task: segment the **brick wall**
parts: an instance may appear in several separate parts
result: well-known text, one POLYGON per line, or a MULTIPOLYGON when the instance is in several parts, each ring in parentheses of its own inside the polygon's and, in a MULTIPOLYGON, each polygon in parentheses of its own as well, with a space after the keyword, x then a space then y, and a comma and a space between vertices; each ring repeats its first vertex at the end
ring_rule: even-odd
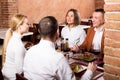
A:
POLYGON ((0 0, 0 27, 9 27, 9 22, 11 17, 18 12, 17 8, 17 4, 16 0, 0 0))
POLYGON ((1 0, 0 1, 0 28, 1 26, 2 21, 1 16, 1 0))
POLYGON ((98 8, 104 8, 104 0, 95 0, 95 6, 96 10, 98 8))
POLYGON ((105 50, 104 48, 105 54, 104 60, 105 64, 104 67, 105 71, 104 76, 105 80, 120 80, 120 0, 105 0, 105 3, 104 8, 106 12, 105 15, 105 22, 106 20, 105 26, 106 30, 105 35, 105 50))

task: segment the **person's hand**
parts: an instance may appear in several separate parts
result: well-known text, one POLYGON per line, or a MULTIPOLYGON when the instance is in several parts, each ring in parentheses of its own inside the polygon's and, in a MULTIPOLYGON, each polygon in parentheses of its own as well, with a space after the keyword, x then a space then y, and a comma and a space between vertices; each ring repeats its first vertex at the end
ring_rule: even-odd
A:
POLYGON ((72 47, 71 50, 72 51, 78 52, 79 51, 79 47, 76 45, 72 47))
POLYGON ((61 52, 65 57, 67 53, 65 52, 61 52))
POLYGON ((88 65, 87 69, 91 70, 93 72, 96 70, 97 66, 94 62, 90 62, 88 65))

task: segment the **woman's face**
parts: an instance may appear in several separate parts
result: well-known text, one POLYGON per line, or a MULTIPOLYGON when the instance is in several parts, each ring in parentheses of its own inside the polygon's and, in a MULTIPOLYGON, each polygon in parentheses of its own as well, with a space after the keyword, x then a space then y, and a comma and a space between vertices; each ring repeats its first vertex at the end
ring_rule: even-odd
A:
POLYGON ((28 20, 29 19, 25 18, 23 24, 21 26, 20 24, 21 34, 25 33, 29 31, 29 27, 28 20))
POLYGON ((70 13, 69 11, 66 17, 67 23, 69 24, 73 24, 74 22, 74 14, 71 10, 70 13))

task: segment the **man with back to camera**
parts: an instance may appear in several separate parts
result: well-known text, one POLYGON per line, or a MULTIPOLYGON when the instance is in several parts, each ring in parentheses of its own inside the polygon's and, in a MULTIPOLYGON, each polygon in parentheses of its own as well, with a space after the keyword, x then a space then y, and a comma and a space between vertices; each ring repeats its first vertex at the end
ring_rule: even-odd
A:
MULTIPOLYGON (((28 79, 33 80, 76 80, 76 79, 66 59, 61 53, 56 51, 55 48, 54 42, 55 42, 58 36, 58 25, 57 21, 54 17, 50 16, 49 16, 42 18, 39 23, 39 30, 41 37, 41 38, 40 42, 36 45, 30 48, 26 54, 24 61, 24 65, 23 68, 24 72, 24 76, 28 79)), ((80 80, 90 79, 92 75, 92 72, 95 71, 96 68, 94 64, 93 63, 89 63, 88 69, 87 70, 85 74, 82 78, 84 78, 80 80)))

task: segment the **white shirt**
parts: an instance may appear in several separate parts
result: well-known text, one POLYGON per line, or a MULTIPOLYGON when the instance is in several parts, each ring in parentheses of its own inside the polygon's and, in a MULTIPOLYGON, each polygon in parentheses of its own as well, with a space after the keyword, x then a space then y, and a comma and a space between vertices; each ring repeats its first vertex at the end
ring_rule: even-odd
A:
POLYGON ((98 28, 100 29, 94 28, 95 32, 95 33, 92 44, 93 48, 93 50, 97 51, 98 52, 102 51, 101 50, 101 44, 103 32, 103 27, 98 28))
POLYGON ((92 76, 93 76, 93 72, 91 70, 87 69, 87 70, 83 75, 80 80, 91 80, 92 76))
POLYGON ((19 34, 15 32, 13 32, 13 35, 10 40, 7 47, 6 52, 6 59, 4 64, 3 67, 2 71, 3 75, 9 78, 15 78, 15 73, 22 73, 23 69, 23 63, 24 57, 26 50, 24 47, 23 42, 22 44, 21 37, 23 37, 19 34))
POLYGON ((30 80, 75 80, 75 76, 73 76, 73 72, 72 72, 68 63, 66 59, 63 55, 62 53, 56 51, 55 48, 54 43, 51 42, 46 40, 41 40, 38 44, 30 48, 26 54, 24 61, 24 68, 23 66, 24 72, 24 76, 30 80))
MULTIPOLYGON (((24 75, 27 79, 32 80, 57 80, 55 79, 60 80, 76 80, 75 77, 72 72, 67 61, 63 55, 61 53, 56 51, 55 48, 54 43, 50 42, 51 41, 41 40, 40 43, 30 48, 26 54, 24 61, 24 68, 23 66, 24 71, 24 75)), ((80 80, 90 80, 92 76, 92 71, 88 70, 87 70, 83 76, 82 76, 80 80)))
POLYGON ((61 34, 61 35, 64 39, 68 38, 69 47, 71 48, 72 47, 76 45, 80 46, 84 40, 86 36, 86 34, 82 27, 79 25, 70 29, 68 28, 70 27, 66 26, 62 29, 61 34))

